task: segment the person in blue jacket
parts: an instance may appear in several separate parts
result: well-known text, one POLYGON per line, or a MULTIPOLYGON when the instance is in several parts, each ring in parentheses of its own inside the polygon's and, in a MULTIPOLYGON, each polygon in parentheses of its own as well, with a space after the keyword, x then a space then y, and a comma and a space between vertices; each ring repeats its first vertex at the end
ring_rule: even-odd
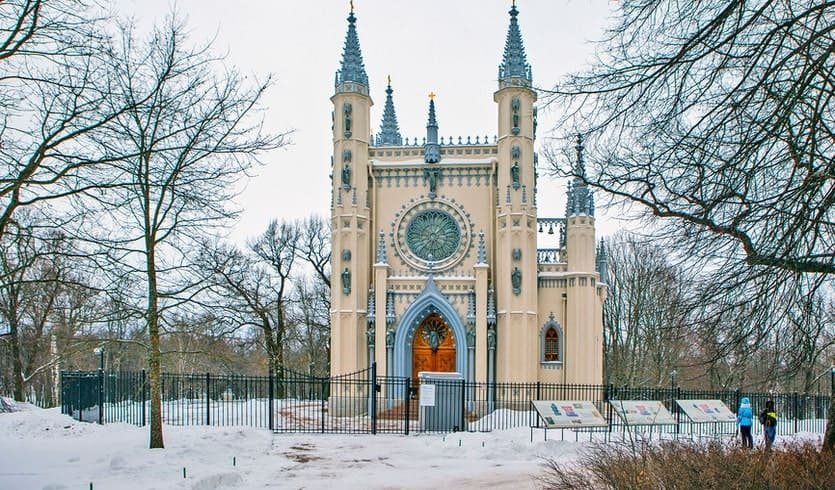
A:
POLYGON ((740 405, 737 414, 737 422, 743 447, 748 448, 753 448, 753 440, 751 431, 753 420, 753 413, 750 402, 749 397, 743 397, 740 402, 740 405))

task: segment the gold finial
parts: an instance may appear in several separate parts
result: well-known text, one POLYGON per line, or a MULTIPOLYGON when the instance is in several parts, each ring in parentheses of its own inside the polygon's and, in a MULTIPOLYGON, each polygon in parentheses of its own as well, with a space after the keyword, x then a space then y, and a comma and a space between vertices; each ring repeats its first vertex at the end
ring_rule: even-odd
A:
POLYGON ((512 0, 512 7, 516 7, 516 0, 512 0))
POLYGON ((437 95, 433 92, 430 92, 428 95, 430 99, 430 100, 434 100, 434 99, 436 96, 437 95))
POLYGON ((391 77, 389 74, 387 77, 387 83, 390 87, 391 83, 391 77))
MULTIPOLYGON (((352 13, 354 12, 354 7, 353 0, 352 0, 349 1, 351 14, 352 13)), ((515 2, 515 0, 514 0, 514 4, 515 2)))

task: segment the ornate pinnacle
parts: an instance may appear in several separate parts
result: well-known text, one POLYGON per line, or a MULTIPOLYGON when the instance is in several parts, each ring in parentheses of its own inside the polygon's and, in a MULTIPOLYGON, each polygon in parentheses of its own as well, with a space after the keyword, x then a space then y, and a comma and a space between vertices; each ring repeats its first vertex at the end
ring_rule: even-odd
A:
POLYGON ((402 145, 402 138, 400 133, 392 96, 393 90, 391 87, 391 77, 388 75, 388 84, 386 90, 386 99, 383 116, 380 128, 382 128, 376 138, 376 145, 402 145))
POLYGON ((377 264, 383 264, 387 263, 386 251, 385 246, 385 237, 384 232, 381 228, 379 235, 378 247, 377 252, 377 264))
POLYGON ((479 233, 479 238, 477 260, 477 264, 486 264, 486 248, 483 229, 479 233))
POLYGON ((438 126, 435 113, 434 93, 430 92, 429 116, 426 128, 427 128, 427 133, 424 151, 425 161, 427 163, 436 163, 440 161, 440 147, 438 143, 438 126))
POLYGON ((347 19, 349 24, 343 49, 342 59, 340 69, 336 75, 336 85, 338 90, 340 85, 346 82, 352 82, 363 85, 367 88, 369 84, 367 75, 363 61, 356 28, 356 17, 354 16, 353 5, 351 2, 351 10, 347 19))
POLYGON ((517 19, 518 11, 514 2, 510 11, 510 24, 508 30, 502 63, 499 67, 499 78, 500 82, 508 82, 513 78, 521 79, 529 85, 532 80, 530 66, 527 62, 521 34, 517 19))
POLYGON ((491 287, 488 291, 487 317, 488 326, 496 326, 496 311, 494 295, 494 291, 491 287))
POLYGON ((375 291, 372 287, 368 291, 367 320, 368 324, 371 325, 375 323, 375 291))

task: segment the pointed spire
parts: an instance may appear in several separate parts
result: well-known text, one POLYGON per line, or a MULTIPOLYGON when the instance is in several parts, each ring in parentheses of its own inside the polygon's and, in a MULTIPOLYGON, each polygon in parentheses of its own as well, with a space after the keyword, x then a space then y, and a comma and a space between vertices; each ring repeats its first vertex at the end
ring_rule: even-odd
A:
POLYGON ((336 92, 351 92, 358 91, 367 95, 368 91, 368 78, 363 61, 356 28, 356 17, 354 16, 353 5, 351 5, 351 10, 347 19, 349 24, 344 45, 340 70, 336 71, 336 92), (362 87, 354 86, 358 85, 362 87))
POLYGON ((577 155, 577 160, 575 166, 575 174, 579 177, 585 177, 585 165, 583 151, 584 151, 583 140, 582 135, 578 133, 576 137, 577 144, 576 144, 575 148, 577 155))
POLYGON ((391 87, 391 77, 389 76, 387 82, 386 94, 387 94, 380 131, 376 138, 376 145, 380 146, 393 145, 402 145, 402 138, 400 133, 392 96, 393 90, 391 87))
POLYGON ((434 100, 435 94, 430 92, 429 96, 430 100, 429 109, 429 113, 427 125, 427 134, 425 144, 425 163, 436 163, 440 161, 440 147, 438 143, 438 126, 436 118, 434 100))
POLYGON ((517 18, 518 12, 514 1, 510 11, 510 20, 502 62, 499 68, 499 74, 500 88, 506 84, 530 86, 532 81, 531 69, 527 61, 521 34, 517 18))
POLYGON ((578 134, 575 148, 577 156, 574 166, 574 177, 573 182, 569 182, 567 201, 566 217, 581 214, 594 217, 594 201, 592 192, 584 181, 586 174, 584 156, 584 148, 582 135, 578 134))
POLYGON ((601 237, 599 244, 597 248, 597 252, 596 269, 599 274, 600 278, 600 282, 604 283, 608 283, 608 259, 604 241, 601 237))
POLYGON ((486 264, 486 248, 485 244, 484 233, 482 229, 479 233, 479 239, 477 257, 477 264, 486 264))

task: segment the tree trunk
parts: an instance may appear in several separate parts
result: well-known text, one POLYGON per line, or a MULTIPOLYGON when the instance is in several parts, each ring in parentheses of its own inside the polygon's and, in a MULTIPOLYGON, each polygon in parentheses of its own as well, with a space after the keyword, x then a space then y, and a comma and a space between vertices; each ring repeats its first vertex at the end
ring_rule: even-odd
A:
POLYGON ((16 315, 10 315, 9 321, 10 329, 10 335, 12 355, 14 387, 13 392, 14 399, 21 402, 25 401, 23 370, 23 366, 21 358, 20 339, 16 315))
POLYGON ((150 448, 164 448, 161 412, 161 373, 160 369, 161 357, 158 308, 158 294, 155 264, 155 254, 153 238, 148 236, 146 245, 147 255, 148 297, 147 319, 150 344, 149 361, 150 407, 150 448))
POLYGON ((827 424, 823 442, 823 449, 831 452, 835 452, 835 391, 831 395, 827 419, 827 424))

